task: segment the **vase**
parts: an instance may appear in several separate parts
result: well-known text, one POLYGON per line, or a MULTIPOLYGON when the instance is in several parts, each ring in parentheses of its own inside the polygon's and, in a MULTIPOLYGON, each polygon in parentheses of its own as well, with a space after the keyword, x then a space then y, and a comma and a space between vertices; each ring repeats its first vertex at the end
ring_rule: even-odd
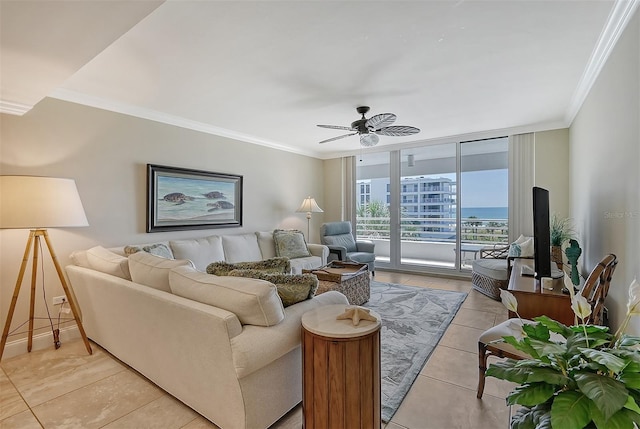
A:
POLYGON ((561 246, 551 246, 551 258, 552 262, 556 262, 557 268, 561 270, 563 266, 563 262, 562 251, 561 246))

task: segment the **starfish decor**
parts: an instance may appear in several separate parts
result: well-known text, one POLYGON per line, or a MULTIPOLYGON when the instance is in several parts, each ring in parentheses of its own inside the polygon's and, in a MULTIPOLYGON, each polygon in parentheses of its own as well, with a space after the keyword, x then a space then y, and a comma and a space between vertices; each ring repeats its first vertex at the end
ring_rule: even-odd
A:
POLYGON ((377 322, 378 319, 374 316, 370 314, 370 310, 362 307, 356 306, 347 307, 344 312, 336 317, 337 320, 351 319, 354 326, 358 326, 361 320, 367 320, 377 322))

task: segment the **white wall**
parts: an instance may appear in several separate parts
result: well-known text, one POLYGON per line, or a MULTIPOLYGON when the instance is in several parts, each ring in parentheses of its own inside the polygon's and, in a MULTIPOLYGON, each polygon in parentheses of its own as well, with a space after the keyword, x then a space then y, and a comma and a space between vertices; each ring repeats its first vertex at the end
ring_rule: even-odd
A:
MULTIPOLYGON (((321 160, 145 120, 52 99, 45 99, 25 116, 0 115, 1 140, 0 155, 0 175, 36 175, 73 178, 76 182, 89 221, 90 227, 49 231, 54 247, 62 266, 69 264, 68 255, 74 250, 88 248, 98 244, 110 246, 219 234, 235 234, 279 227, 307 230, 305 213, 295 213, 305 196, 313 195, 321 207, 325 206, 323 199, 323 166, 321 160), (145 234, 146 204, 146 163, 197 169, 244 176, 244 227, 145 234)), ((28 234, 27 230, 0 230, 0 320, 4 325, 28 234)), ((27 319, 30 273, 28 268, 12 326, 27 319)), ((45 290, 49 299, 63 292, 45 252, 47 265, 45 290)), ((323 213, 315 213, 311 225, 312 242, 318 242, 318 229, 323 220, 323 213)), ((45 314, 41 302, 42 292, 38 285, 38 315, 45 314)))
MULTIPOLYGON (((587 272, 606 254, 615 252, 620 262, 615 273, 607 302, 613 327, 617 327, 624 316, 629 285, 635 276, 640 277, 640 176, 638 172, 640 164, 640 109, 639 104, 640 50, 639 18, 637 12, 620 39, 570 128, 571 174, 570 178, 571 200, 571 216, 575 219, 583 251, 581 260, 587 272)), ((637 336, 640 332, 640 320, 636 317, 631 328, 637 336)))

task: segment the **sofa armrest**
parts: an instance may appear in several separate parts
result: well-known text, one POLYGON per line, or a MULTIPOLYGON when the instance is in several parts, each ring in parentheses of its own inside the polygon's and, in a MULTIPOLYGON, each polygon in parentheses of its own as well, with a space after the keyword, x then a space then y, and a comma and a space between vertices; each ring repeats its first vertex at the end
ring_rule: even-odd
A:
POLYGON ((360 252, 374 253, 375 245, 376 244, 371 241, 357 241, 356 244, 357 250, 360 252))
POLYGON ((342 246, 334 245, 328 245, 329 253, 333 256, 328 259, 331 260, 335 260, 346 261, 347 259, 347 252, 346 247, 342 246))
POLYGON ((320 257, 322 261, 322 263, 324 266, 327 262, 329 255, 329 249, 327 246, 320 244, 316 244, 308 243, 307 246, 311 254, 314 256, 320 257))

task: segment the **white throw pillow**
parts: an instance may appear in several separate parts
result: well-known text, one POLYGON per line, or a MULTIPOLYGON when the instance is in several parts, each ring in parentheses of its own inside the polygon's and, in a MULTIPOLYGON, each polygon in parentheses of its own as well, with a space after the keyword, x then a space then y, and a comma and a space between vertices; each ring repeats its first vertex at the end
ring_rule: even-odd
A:
POLYGON ((86 251, 87 260, 91 268, 95 270, 129 280, 131 279, 129 268, 128 259, 121 255, 116 254, 101 246, 96 246, 86 251))
POLYGON ((181 266, 171 270, 169 274, 169 282, 172 293, 179 296, 220 308, 234 313, 242 324, 265 326, 271 326, 280 323, 285 317, 284 308, 275 285, 267 281, 240 277, 216 276, 197 271, 191 267, 181 266))
POLYGON ((186 259, 191 260, 197 269, 205 272, 207 265, 213 262, 225 260, 225 254, 222 245, 222 240, 220 236, 210 236, 204 238, 170 241, 170 246, 173 254, 176 259, 186 259))
POLYGON ((177 260, 164 258, 142 251, 129 255, 129 268, 132 281, 150 287, 168 292, 172 292, 169 285, 169 273, 171 269, 180 266, 188 266, 195 268, 193 264, 190 260, 177 260))

